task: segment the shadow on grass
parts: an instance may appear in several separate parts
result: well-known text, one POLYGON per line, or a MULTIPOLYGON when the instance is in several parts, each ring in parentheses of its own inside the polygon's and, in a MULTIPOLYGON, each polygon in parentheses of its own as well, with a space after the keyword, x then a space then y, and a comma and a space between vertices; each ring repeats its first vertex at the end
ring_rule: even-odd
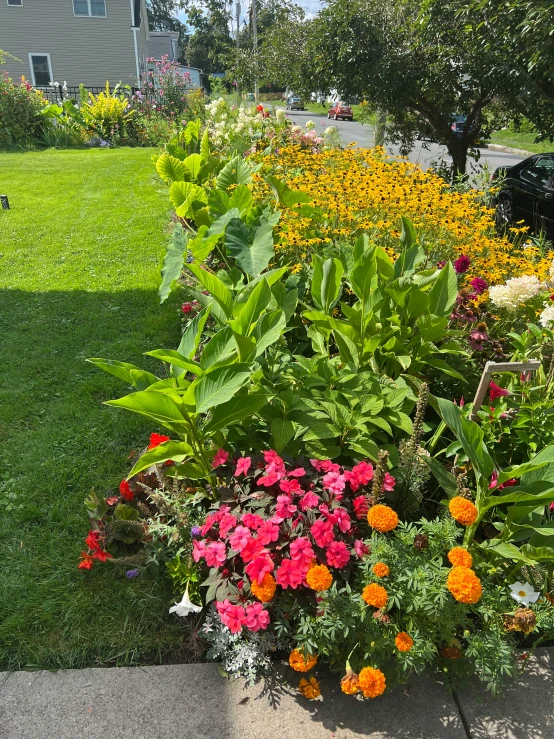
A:
POLYGON ((161 659, 169 652, 182 647, 182 627, 166 613, 173 594, 167 584, 152 580, 145 572, 133 582, 108 564, 98 564, 90 574, 75 568, 87 531, 87 518, 82 499, 94 488, 100 495, 115 489, 129 468, 128 455, 133 448, 142 446, 153 428, 139 418, 101 405, 104 400, 127 393, 126 385, 86 363, 86 357, 101 356, 135 363, 158 373, 162 365, 141 353, 158 347, 175 347, 179 340, 179 319, 175 302, 159 307, 155 290, 136 290, 111 293, 0 291, 0 572, 0 667, 74 667, 109 663, 128 664, 161 659))

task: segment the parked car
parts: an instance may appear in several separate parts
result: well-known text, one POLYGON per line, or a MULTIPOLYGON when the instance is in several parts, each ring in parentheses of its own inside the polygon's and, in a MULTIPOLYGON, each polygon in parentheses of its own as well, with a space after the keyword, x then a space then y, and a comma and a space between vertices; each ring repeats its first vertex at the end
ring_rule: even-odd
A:
POLYGON ((532 156, 511 167, 498 168, 494 173, 492 179, 500 181, 500 191, 496 197, 496 221, 498 227, 505 228, 522 219, 533 231, 538 232, 544 231, 549 238, 554 240, 554 153, 545 153, 532 156))
POLYGON ((328 119, 332 118, 336 120, 340 119, 353 121, 353 113, 351 107, 347 104, 343 102, 339 102, 333 104, 329 110, 327 115, 328 119))
POLYGON ((303 102, 301 98, 297 96, 292 96, 287 99, 286 104, 286 110, 299 110, 304 111, 305 107, 303 102))

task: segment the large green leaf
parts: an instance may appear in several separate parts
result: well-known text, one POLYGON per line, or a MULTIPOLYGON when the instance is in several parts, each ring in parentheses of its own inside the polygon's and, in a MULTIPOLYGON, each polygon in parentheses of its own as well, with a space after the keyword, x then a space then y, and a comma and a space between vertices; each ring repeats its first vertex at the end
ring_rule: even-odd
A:
MULTIPOLYGON (((220 237, 219 235, 208 236, 209 227, 205 224, 201 224, 196 236, 188 241, 188 248, 194 259, 198 264, 202 264, 213 250, 220 237)), ((204 208, 200 211, 197 211, 197 214, 204 211, 204 208)))
POLYGON ((173 350, 153 350, 145 353, 145 354, 182 369, 188 372, 197 373, 200 369, 200 365, 192 360, 182 355, 178 352, 173 350))
POLYGON ((323 305, 321 299, 321 287, 323 279, 323 260, 315 251, 312 256, 312 269, 313 271, 310 289, 314 305, 319 311, 323 311, 323 305))
POLYGON ((231 292, 217 276, 205 269, 193 264, 188 264, 187 267, 201 284, 202 284, 224 311, 227 317, 231 318, 232 314, 233 299, 231 292))
MULTIPOLYGON (((554 462, 554 443, 549 445, 540 452, 530 461, 521 465, 509 467, 498 475, 498 484, 500 484, 514 478, 518 478, 540 469, 554 462)), ((532 476, 536 479, 540 479, 540 476, 532 476)))
POLYGON ((455 370, 443 360, 435 357, 425 357, 422 361, 429 366, 439 370, 445 374, 456 378, 465 383, 468 382, 467 378, 457 371, 455 370))
POLYGON ((278 340, 286 326, 286 318, 284 312, 279 310, 265 314, 257 321, 254 333, 256 340, 256 357, 260 356, 265 350, 269 346, 278 340))
POLYGON ((443 398, 436 398, 440 413, 443 420, 452 430, 462 445, 465 452, 471 461, 474 469, 484 477, 488 479, 494 470, 494 464, 483 441, 483 431, 477 424, 464 418, 461 410, 453 403, 443 398))
POLYGON ((236 218, 230 220, 225 233, 225 245, 228 252, 236 261, 245 273, 255 277, 265 270, 274 255, 273 226, 270 222, 266 221, 255 227, 249 227, 241 220, 236 218))
POLYGON ((188 236, 180 223, 176 223, 173 232, 171 240, 168 245, 163 260, 163 265, 161 271, 162 282, 158 290, 161 304, 166 300, 179 277, 183 266, 187 248, 188 236))
POLYGON ((289 441, 293 438, 295 430, 293 421, 277 417, 272 420, 271 425, 271 430, 274 442, 275 450, 280 453, 285 447, 289 441))
POLYGON ((158 158, 156 162, 156 170, 160 177, 165 181, 173 181, 171 182, 183 181, 189 179, 189 173, 186 166, 177 158, 167 153, 163 153, 158 158))
POLYGON ((229 326, 225 326, 222 330, 218 331, 209 341, 204 348, 200 360, 201 367, 205 370, 212 366, 222 362, 230 363, 236 359, 236 346, 232 330, 229 326))
POLYGON ((526 555, 522 550, 513 544, 496 540, 490 540, 492 541, 477 545, 485 552, 491 552, 505 559, 524 562, 528 564, 534 564, 533 560, 526 555))
POLYGON ((374 250, 369 250, 364 252, 356 263, 350 275, 349 281, 353 290, 358 298, 366 304, 372 292, 376 289, 378 280, 377 269, 377 263, 374 250))
POLYGON ((170 199, 175 207, 177 215, 183 218, 190 218, 193 212, 192 207, 193 203, 203 203, 207 204, 208 200, 206 192, 202 187, 191 182, 174 182, 170 188, 170 199))
POLYGON ((433 458, 422 454, 420 458, 429 468, 439 484, 447 494, 449 497, 453 497, 457 494, 458 488, 456 477, 451 473, 439 462, 433 458))
POLYGON ((256 341, 254 336, 245 336, 233 330, 233 333, 238 352, 239 362, 246 363, 253 361, 256 355, 256 341))
POLYGON ((198 413, 204 412, 230 399, 251 376, 251 366, 241 363, 215 369, 200 377, 191 385, 196 403, 196 409, 198 413))
POLYGON ((330 312, 340 297, 343 271, 342 263, 335 258, 325 260, 322 267, 322 272, 320 300, 324 310, 328 313, 330 312))
POLYGON ((457 297, 458 289, 456 274, 450 262, 448 262, 442 269, 438 277, 434 283, 429 294, 430 301, 429 312, 434 315, 446 317, 450 315, 457 297))
POLYGON ((402 250, 395 262, 393 268, 394 276, 399 277, 404 274, 413 272, 416 266, 424 260, 426 256, 424 251, 418 244, 414 227, 409 219, 402 217, 402 228, 400 240, 402 246, 402 250))
POLYGON ((233 322, 233 328, 244 336, 247 336, 258 319, 269 303, 272 295, 271 290, 266 280, 262 279, 256 285, 250 294, 247 301, 243 304, 235 305, 235 311, 238 306, 239 310, 237 317, 233 322))
POLYGON ((249 184, 252 179, 252 168, 248 161, 243 159, 240 155, 230 160, 223 168, 218 175, 216 181, 218 190, 226 190, 233 185, 249 184))
POLYGON ((99 358, 90 358, 86 360, 106 372, 115 376, 139 390, 143 390, 155 383, 160 379, 149 372, 141 370, 132 364, 99 358))
POLYGON ((185 159, 183 163, 186 167, 190 173, 191 179, 196 180, 200 171, 203 162, 200 154, 195 153, 190 155, 185 159))
POLYGON ((261 394, 251 394, 249 395, 239 395, 220 405, 213 410, 211 418, 205 426, 203 430, 205 434, 212 434, 224 428, 240 422, 258 411, 268 402, 268 397, 261 394))
POLYGON ((116 400, 106 401, 106 405, 122 408, 132 411, 158 422, 168 428, 174 429, 183 428, 183 422, 186 420, 181 407, 176 401, 166 393, 145 390, 133 393, 116 400))
POLYGON ((252 206, 253 200, 253 196, 251 191, 247 186, 242 184, 237 186, 233 191, 230 203, 230 208, 236 208, 240 214, 242 214, 249 210, 252 206))
POLYGON ((480 510, 480 514, 494 507, 511 503, 532 503, 538 505, 545 502, 552 502, 554 499, 554 482, 542 481, 538 481, 525 486, 514 486, 508 489, 513 491, 505 495, 493 495, 488 498, 485 505, 480 510))
POLYGON ((306 192, 299 190, 293 190, 285 183, 273 176, 267 176, 266 179, 271 186, 274 193, 279 203, 289 208, 299 204, 312 202, 313 198, 306 192))
POLYGON ((198 313, 188 325, 182 336, 181 341, 177 350, 179 354, 191 360, 196 353, 201 340, 204 327, 210 313, 210 307, 207 307, 198 313))
POLYGON ((188 443, 180 441, 170 440, 161 444, 154 448, 146 451, 137 461, 127 477, 129 479, 140 472, 155 464, 159 464, 169 460, 177 462, 181 462, 190 457, 194 456, 194 452, 192 448, 188 443))

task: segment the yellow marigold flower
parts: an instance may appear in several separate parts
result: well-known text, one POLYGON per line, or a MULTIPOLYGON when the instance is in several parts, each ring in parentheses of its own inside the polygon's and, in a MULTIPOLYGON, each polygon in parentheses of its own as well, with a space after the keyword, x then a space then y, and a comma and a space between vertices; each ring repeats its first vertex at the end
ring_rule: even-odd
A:
POLYGON ((466 567, 454 566, 450 572, 447 579, 447 585, 448 589, 457 601, 467 604, 472 604, 477 602, 480 598, 482 594, 482 587, 481 582, 473 570, 466 567))
POLYGON ((390 571, 389 567, 384 563, 378 562, 373 566, 372 570, 375 575, 380 578, 386 577, 389 575, 390 571))
POLYGON ((266 573, 261 583, 257 583, 255 580, 251 583, 250 588, 253 595, 261 602, 267 602, 271 601, 275 593, 276 587, 276 582, 274 578, 270 573, 266 573))
POLYGON ((368 522, 371 527, 380 532, 387 532, 393 530, 397 526, 399 521, 397 513, 388 506, 381 504, 377 504, 370 508, 367 515, 368 522))
POLYGON ((459 523, 464 526, 472 525, 476 520, 479 512, 473 502, 461 496, 456 496, 449 501, 449 510, 453 518, 459 523))
POLYGON ((410 651, 414 643, 412 637, 406 632, 399 632, 395 638, 395 642, 397 649, 401 652, 406 652, 410 651))
POLYGON ((385 676, 381 670, 370 667, 365 667, 360 671, 358 679, 360 688, 365 698, 375 698, 383 694, 386 688, 386 681, 385 676))
POLYGON ((311 589, 317 591, 324 591, 329 589, 333 581, 332 575, 328 568, 324 565, 315 565, 309 569, 306 575, 306 582, 311 589))
POLYGON ((360 691, 359 678, 358 674, 351 669, 347 669, 346 674, 342 677, 341 682, 341 689, 345 694, 350 695, 356 694, 360 691))
POLYGON ((473 563, 472 557, 470 553, 465 548, 461 547, 454 547, 448 554, 448 559, 453 566, 458 566, 471 568, 473 563))
POLYGON ((321 692, 319 684, 315 677, 311 677, 309 680, 302 678, 299 683, 299 692, 306 698, 310 700, 316 699, 320 696, 321 692))
POLYGON ((289 664, 295 671, 302 672, 307 672, 314 667, 317 662, 317 656, 311 655, 304 656, 304 655, 299 649, 294 649, 289 656, 289 664))
POLYGON ((381 609, 386 606, 388 599, 388 594, 384 587, 376 583, 369 583, 364 589, 362 593, 362 598, 367 604, 376 608, 381 609))

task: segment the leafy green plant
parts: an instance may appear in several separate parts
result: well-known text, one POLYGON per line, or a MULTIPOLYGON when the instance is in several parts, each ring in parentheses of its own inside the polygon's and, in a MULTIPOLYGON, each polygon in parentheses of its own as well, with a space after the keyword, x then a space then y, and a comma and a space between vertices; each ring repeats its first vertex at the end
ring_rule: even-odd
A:
POLYGON ((337 350, 344 363, 354 371, 368 368, 395 379, 404 373, 418 375, 435 369, 465 382, 465 378, 442 358, 449 354, 466 354, 461 346, 451 339, 459 333, 448 328, 450 314, 457 296, 457 282, 453 267, 449 262, 441 269, 419 269, 426 264, 426 254, 417 242, 413 225, 404 218, 401 240, 402 250, 394 263, 383 248, 370 245, 367 236, 360 236, 351 250, 343 250, 340 256, 324 260, 315 253, 312 264, 311 297, 314 306, 301 314, 311 324, 308 331, 315 353, 328 357, 337 350))

